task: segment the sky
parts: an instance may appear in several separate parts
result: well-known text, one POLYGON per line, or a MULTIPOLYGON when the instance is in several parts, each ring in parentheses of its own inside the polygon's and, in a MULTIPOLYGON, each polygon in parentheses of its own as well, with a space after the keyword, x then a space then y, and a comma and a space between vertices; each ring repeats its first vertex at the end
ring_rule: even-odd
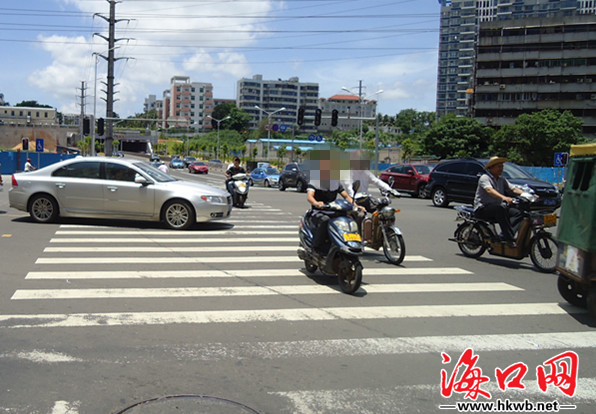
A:
MULTIPOLYGON (((281 0, 120 0, 116 5, 116 31, 115 98, 114 111, 123 118, 143 112, 144 99, 151 94, 160 98, 174 76, 189 76, 192 82, 207 82, 213 84, 214 98, 235 99, 237 80, 260 74, 267 80, 297 77, 303 82, 319 83, 319 97, 327 98, 337 94, 345 94, 344 86, 358 95, 358 85, 362 80, 363 98, 378 99, 378 113, 392 115, 411 108, 420 111, 435 111, 440 6, 438 0, 281 0)), ((108 0, 0 0, 0 92, 11 106, 29 100, 54 107, 64 113, 80 113, 81 87, 85 81, 85 113, 105 115, 104 93, 107 70, 106 60, 96 55, 107 55, 108 24, 109 4, 108 0)))

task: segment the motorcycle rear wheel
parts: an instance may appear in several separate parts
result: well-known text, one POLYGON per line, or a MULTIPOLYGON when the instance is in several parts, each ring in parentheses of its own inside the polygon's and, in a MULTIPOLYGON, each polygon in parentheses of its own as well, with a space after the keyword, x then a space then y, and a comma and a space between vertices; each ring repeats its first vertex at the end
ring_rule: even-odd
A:
POLYGON ((550 233, 543 232, 535 235, 530 242, 530 257, 533 263, 541 272, 548 273, 554 273, 557 260, 557 245, 550 233))
POLYGON ((485 252, 486 246, 483 241, 482 233, 479 227, 473 223, 468 222, 460 225, 457 229, 455 235, 460 251, 466 256, 472 258, 478 258, 485 252))
POLYGON ((341 289, 344 293, 351 294, 355 293, 359 288, 361 284, 362 278, 362 264, 358 261, 353 262, 349 260, 345 260, 339 267, 338 276, 338 282, 341 289))
POLYGON ((309 261, 305 260, 304 263, 306 271, 310 274, 314 274, 316 272, 317 268, 317 266, 309 261))
POLYGON ((404 260, 406 250, 405 243, 402 235, 397 233, 393 228, 387 228, 387 240, 383 239, 383 251, 387 259, 391 264, 398 265, 404 260))

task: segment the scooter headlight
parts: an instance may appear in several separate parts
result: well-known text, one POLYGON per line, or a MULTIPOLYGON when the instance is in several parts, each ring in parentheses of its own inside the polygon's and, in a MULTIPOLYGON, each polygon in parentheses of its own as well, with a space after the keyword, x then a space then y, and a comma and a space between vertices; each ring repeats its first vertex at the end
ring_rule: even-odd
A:
POLYGON ((356 222, 354 221, 347 221, 343 220, 334 223, 340 231, 347 233, 351 233, 358 232, 358 226, 356 222))

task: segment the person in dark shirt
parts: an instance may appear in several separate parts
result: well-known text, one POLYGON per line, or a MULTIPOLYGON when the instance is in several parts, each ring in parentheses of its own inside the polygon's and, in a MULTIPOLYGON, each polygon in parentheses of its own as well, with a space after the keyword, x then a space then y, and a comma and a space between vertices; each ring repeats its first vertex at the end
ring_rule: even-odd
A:
POLYGON ((325 255, 325 247, 324 245, 327 233, 329 220, 334 216, 335 212, 322 210, 320 209, 326 204, 335 201, 338 194, 351 203, 354 202, 339 180, 331 180, 331 162, 328 160, 320 160, 319 175, 320 179, 311 181, 307 187, 307 200, 312 206, 310 213, 312 221, 316 226, 316 230, 313 239, 313 250, 320 255, 325 255))
POLYGON ((232 176, 236 174, 242 173, 246 173, 245 169, 244 168, 240 166, 240 160, 237 156, 233 160, 233 165, 225 172, 226 180, 226 187, 228 191, 232 194, 233 192, 232 181, 232 176))

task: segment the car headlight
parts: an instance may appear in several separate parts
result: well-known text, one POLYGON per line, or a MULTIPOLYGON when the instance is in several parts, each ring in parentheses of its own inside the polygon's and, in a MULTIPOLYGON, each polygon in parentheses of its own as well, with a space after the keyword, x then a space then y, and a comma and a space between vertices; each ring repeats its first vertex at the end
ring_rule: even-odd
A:
POLYGON ((208 203, 227 204, 227 197, 205 195, 204 195, 200 198, 204 201, 208 203))
POLYGON ((356 222, 354 221, 347 221, 341 220, 343 221, 338 221, 334 223, 336 225, 338 229, 344 232, 349 233, 358 232, 358 226, 356 222))

